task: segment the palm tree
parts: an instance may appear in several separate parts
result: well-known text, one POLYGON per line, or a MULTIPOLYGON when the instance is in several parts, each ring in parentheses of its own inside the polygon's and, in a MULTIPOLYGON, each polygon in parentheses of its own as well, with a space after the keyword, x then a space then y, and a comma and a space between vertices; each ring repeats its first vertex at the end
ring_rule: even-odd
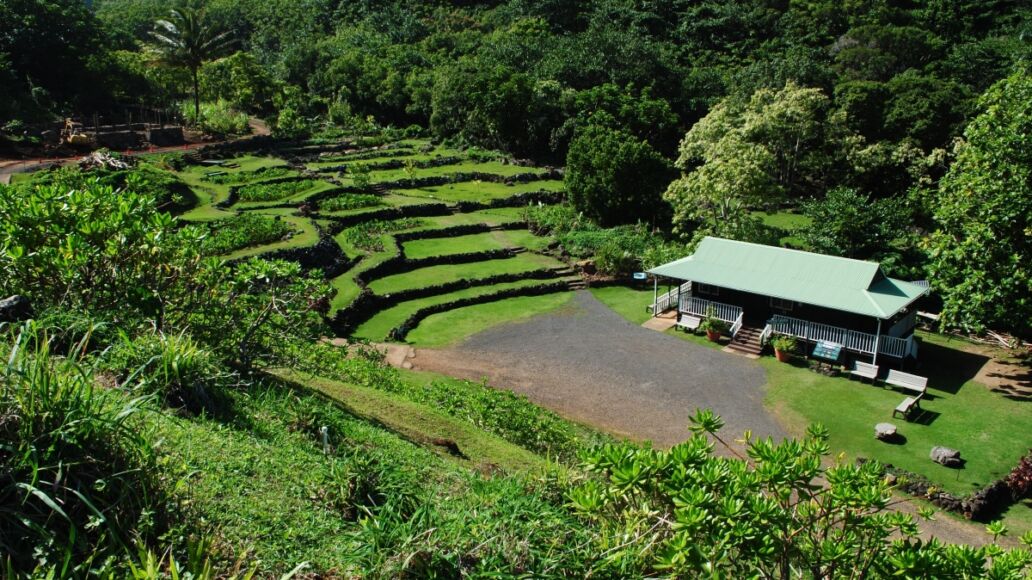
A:
POLYGON ((183 4, 171 10, 169 18, 156 21, 156 30, 151 33, 165 62, 172 65, 186 67, 191 71, 193 86, 193 97, 195 109, 195 118, 199 118, 199 69, 203 63, 224 53, 232 42, 229 31, 219 32, 212 23, 206 19, 202 4, 199 0, 186 0, 183 4))

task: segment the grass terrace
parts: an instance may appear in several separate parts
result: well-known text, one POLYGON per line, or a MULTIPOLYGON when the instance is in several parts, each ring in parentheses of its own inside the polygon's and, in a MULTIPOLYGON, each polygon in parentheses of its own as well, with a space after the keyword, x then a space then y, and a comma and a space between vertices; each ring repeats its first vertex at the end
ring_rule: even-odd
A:
POLYGON ((384 295, 423 287, 436 284, 442 284, 464 280, 475 280, 503 274, 527 272, 547 268, 560 268, 563 264, 557 260, 548 257, 530 253, 524 253, 508 258, 465 264, 450 264, 428 267, 371 281, 369 287, 374 293, 384 295))
POLYGON ((354 333, 356 337, 376 341, 384 341, 391 330, 397 327, 417 311, 422 308, 445 303, 460 299, 486 295, 491 294, 505 290, 533 286, 542 283, 537 280, 523 280, 515 282, 471 288, 450 293, 431 296, 426 298, 408 301, 378 313, 371 319, 360 326, 354 333))
POLYGON ((462 182, 422 188, 404 189, 396 189, 395 194, 440 200, 448 202, 475 201, 482 201, 502 199, 523 193, 542 191, 552 191, 557 192, 563 190, 563 182, 559 180, 542 180, 525 183, 518 183, 510 185, 503 183, 476 181, 462 182))

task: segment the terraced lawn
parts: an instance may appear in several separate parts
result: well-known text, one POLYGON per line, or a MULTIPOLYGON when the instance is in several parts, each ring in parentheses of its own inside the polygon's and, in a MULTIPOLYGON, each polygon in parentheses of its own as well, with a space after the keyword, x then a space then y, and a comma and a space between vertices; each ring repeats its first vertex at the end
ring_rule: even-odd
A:
POLYGON ((212 183, 204 180, 205 174, 212 171, 222 171, 231 175, 249 172, 268 167, 277 167, 286 165, 285 160, 269 157, 242 156, 231 159, 239 168, 228 168, 192 165, 183 170, 175 173, 179 178, 191 188, 197 197, 198 201, 197 207, 183 214, 181 218, 190 221, 207 221, 232 217, 232 212, 226 212, 213 206, 228 199, 230 188, 238 184, 226 184, 212 183))
POLYGON ((506 240, 495 235, 495 231, 483 233, 445 238, 434 238, 409 241, 403 244, 403 249, 407 257, 411 259, 417 259, 438 256, 487 251, 515 247, 506 240))
POLYGON ((360 326, 354 333, 356 337, 377 341, 385 340, 390 331, 402 323, 419 309, 460 299, 491 294, 508 289, 537 285, 543 282, 536 280, 522 280, 516 282, 471 288, 463 290, 405 302, 381 312, 360 326))
POLYGON ((406 342, 425 347, 440 347, 457 343, 468 337, 501 324, 517 322, 560 309, 570 304, 573 293, 566 291, 537 296, 517 297, 494 302, 465 307, 429 316, 420 323, 418 327, 408 334, 406 342))
POLYGON ((289 203, 298 203, 302 202, 307 198, 318 193, 332 189, 338 186, 326 181, 317 180, 312 186, 293 194, 276 199, 261 201, 241 201, 234 205, 235 208, 246 209, 260 208, 289 203))
POLYGON ((453 264, 434 266, 394 275, 372 281, 369 286, 372 291, 378 294, 389 294, 405 290, 419 288, 434 284, 441 284, 465 280, 481 279, 492 276, 510 273, 520 273, 547 268, 556 268, 564 265, 557 260, 548 257, 530 253, 524 253, 510 258, 490 260, 468 264, 453 264))
POLYGON ((555 192, 563 190, 563 182, 559 180, 540 180, 531 182, 514 184, 510 185, 502 183, 480 181, 462 182, 422 188, 404 189, 398 189, 394 192, 400 195, 442 200, 449 202, 472 201, 484 201, 507 198, 517 194, 541 191, 551 191, 555 192))
MULTIPOLYGON (((495 161, 483 162, 467 161, 459 164, 417 169, 414 177, 431 177, 473 172, 488 173, 507 177, 519 174, 530 173, 544 173, 544 169, 529 167, 524 167, 495 161)), ((406 169, 397 169, 374 171, 369 174, 373 183, 384 182, 391 182, 409 178, 406 169)))
POLYGON ((225 259, 232 260, 251 257, 268 252, 293 248, 310 246, 318 243, 318 232, 314 224, 310 219, 298 216, 284 215, 283 219, 289 222, 298 232, 288 239, 281 242, 245 248, 224 256, 225 259))

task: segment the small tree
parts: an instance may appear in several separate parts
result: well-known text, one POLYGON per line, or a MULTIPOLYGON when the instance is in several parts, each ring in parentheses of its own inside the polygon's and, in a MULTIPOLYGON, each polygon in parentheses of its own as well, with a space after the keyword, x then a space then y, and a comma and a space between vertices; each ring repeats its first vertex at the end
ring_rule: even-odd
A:
POLYGON ((669 179, 669 163, 647 143, 621 130, 598 125, 591 125, 579 131, 570 145, 565 183, 571 203, 576 209, 603 226, 631 223, 642 220, 654 220, 668 212, 660 194, 669 179))
POLYGON ((911 217, 904 200, 898 199, 874 200, 853 190, 845 188, 836 188, 828 193, 823 200, 812 200, 803 204, 804 213, 812 222, 801 233, 812 251, 847 257, 864 259, 884 253, 892 242, 905 234, 911 217))
POLYGON ((195 118, 200 118, 200 102, 199 71, 204 62, 219 56, 227 50, 232 42, 229 31, 220 32, 206 19, 204 10, 200 0, 186 0, 182 5, 170 10, 169 18, 156 21, 156 29, 151 34, 164 61, 173 66, 183 66, 191 72, 195 118))

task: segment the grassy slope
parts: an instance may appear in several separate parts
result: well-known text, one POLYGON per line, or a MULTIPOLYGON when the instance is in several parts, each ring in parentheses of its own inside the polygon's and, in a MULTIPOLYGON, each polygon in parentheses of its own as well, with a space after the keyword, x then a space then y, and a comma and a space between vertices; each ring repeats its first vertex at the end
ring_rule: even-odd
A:
POLYGON ((322 394, 333 400, 354 415, 384 427, 410 441, 434 451, 446 458, 452 457, 441 447, 435 447, 434 440, 439 439, 454 441, 466 458, 454 459, 469 467, 478 467, 493 465, 509 470, 522 470, 544 468, 547 462, 533 453, 493 435, 484 432, 465 422, 401 397, 374 389, 306 375, 288 370, 277 370, 273 374, 290 382, 322 394))
POLYGON ((208 182, 203 179, 205 173, 212 171, 224 171, 231 174, 251 171, 262 168, 285 165, 285 161, 273 158, 248 156, 242 156, 232 160, 241 166, 234 169, 204 166, 189 166, 183 171, 174 173, 193 190, 198 199, 198 204, 196 208, 183 214, 181 219, 199 221, 230 218, 233 214, 214 207, 215 204, 225 200, 229 197, 229 189, 236 184, 217 184, 208 182))

